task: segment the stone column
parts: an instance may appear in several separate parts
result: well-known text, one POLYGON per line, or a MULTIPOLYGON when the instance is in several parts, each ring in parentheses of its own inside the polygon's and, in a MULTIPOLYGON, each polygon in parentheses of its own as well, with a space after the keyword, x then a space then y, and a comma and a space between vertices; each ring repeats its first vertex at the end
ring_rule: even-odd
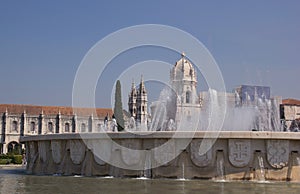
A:
POLYGON ((38 134, 42 134, 43 130, 44 117, 43 112, 42 110, 42 112, 39 116, 38 127, 38 134))
POLYGON ((93 132, 93 115, 91 115, 88 120, 88 132, 93 132))
POLYGON ((21 116, 21 125, 20 132, 20 136, 24 136, 26 132, 27 129, 26 128, 27 124, 26 126, 26 116, 27 116, 25 111, 24 111, 21 116))
POLYGON ((5 149, 6 146, 5 145, 6 141, 5 143, 6 132, 7 126, 6 121, 8 113, 7 110, 6 111, 2 116, 2 120, 1 133, 0 139, 1 151, 2 152, 5 154, 7 153, 7 149, 5 149))
POLYGON ((2 115, 0 123, 0 154, 2 154, 3 150, 2 152, 3 140, 3 134, 4 136, 3 131, 3 115, 2 115))
POLYGON ((56 133, 60 133, 61 129, 62 131, 61 124, 61 115, 60 110, 56 118, 55 134, 56 133))
POLYGON ((72 133, 76 133, 77 117, 76 114, 73 116, 71 130, 72 133))

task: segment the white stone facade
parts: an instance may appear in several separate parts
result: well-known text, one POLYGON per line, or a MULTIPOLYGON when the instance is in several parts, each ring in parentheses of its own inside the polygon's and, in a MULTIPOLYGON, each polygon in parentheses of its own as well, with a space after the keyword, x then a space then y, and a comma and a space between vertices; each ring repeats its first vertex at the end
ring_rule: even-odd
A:
MULTIPOLYGON (((1 108, 8 106, 9 109, 1 113, 0 132, 0 153, 6 153, 15 149, 19 149, 24 148, 23 145, 19 144, 19 140, 21 136, 27 136, 42 135, 53 134, 76 133, 89 133, 105 131, 112 131, 111 126, 111 122, 110 118, 107 118, 107 122, 105 122, 105 115, 112 115, 112 111, 109 109, 96 109, 96 112, 103 112, 98 116, 93 116, 93 114, 87 114, 85 113, 79 116, 74 115, 69 113, 62 113, 61 114, 59 110, 56 115, 52 109, 56 109, 56 107, 45 107, 48 111, 41 111, 40 114, 37 114, 37 106, 24 105, 30 111, 26 112, 24 108, 21 114, 20 111, 23 107, 23 105, 1 105, 0 104, 1 108)), ((61 107, 71 110, 71 107, 61 107)), ((91 109, 87 112, 91 111, 91 109)))
POLYGON ((181 59, 177 61, 171 71, 170 76, 171 87, 176 94, 177 101, 176 106, 176 115, 175 120, 176 124, 179 129, 194 127, 198 126, 191 126, 187 127, 187 125, 195 124, 198 122, 193 121, 193 117, 194 118, 198 119, 200 110, 200 99, 197 93, 196 86, 197 88, 197 76, 194 68, 192 64, 186 57, 182 52, 181 59))
POLYGON ((285 99, 281 105, 280 106, 280 114, 282 122, 284 122, 285 126, 285 130, 290 131, 297 130, 298 127, 298 131, 300 126, 298 126, 300 122, 300 102, 299 100, 291 99, 285 99))

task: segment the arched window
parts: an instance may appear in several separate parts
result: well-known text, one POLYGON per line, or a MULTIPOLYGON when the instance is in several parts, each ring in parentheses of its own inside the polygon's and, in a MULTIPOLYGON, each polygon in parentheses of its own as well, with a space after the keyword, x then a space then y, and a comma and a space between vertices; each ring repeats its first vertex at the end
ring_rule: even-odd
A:
POLYGON ((52 122, 48 122, 48 131, 52 133, 53 131, 53 123, 52 122))
POLYGON ((92 119, 91 116, 88 120, 88 132, 92 132, 93 128, 92 126, 93 122, 92 123, 92 119))
POLYGON ((35 133, 35 122, 31 122, 30 129, 31 132, 34 133, 35 133))
POLYGON ((186 92, 186 103, 190 103, 190 92, 188 92, 190 91, 186 92))
POLYGON ((13 121, 12 124, 12 131, 17 132, 18 132, 18 122, 17 121, 13 121))
POLYGON ((81 132, 86 132, 86 127, 85 123, 82 123, 81 126, 81 132))
POLYGON ((11 141, 8 145, 8 153, 16 154, 20 155, 18 154, 21 154, 22 150, 21 151, 21 147, 22 149, 21 144, 18 143, 14 141, 12 143, 11 141))
POLYGON ((70 124, 69 123, 65 123, 65 132, 70 132, 70 124))

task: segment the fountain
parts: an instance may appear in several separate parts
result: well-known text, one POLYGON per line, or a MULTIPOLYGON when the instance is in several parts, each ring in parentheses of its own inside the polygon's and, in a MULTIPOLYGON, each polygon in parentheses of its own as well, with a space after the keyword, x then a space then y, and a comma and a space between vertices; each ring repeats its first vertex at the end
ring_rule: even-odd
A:
POLYGON ((178 178, 178 180, 186 180, 185 177, 185 166, 184 161, 182 161, 181 166, 181 178, 178 178))
POLYGON ((291 161, 288 168, 288 173, 287 180, 294 182, 299 182, 300 180, 300 154, 296 151, 292 151, 290 155, 290 159, 291 161))
POLYGON ((254 168, 254 180, 258 181, 259 182, 264 182, 266 181, 265 176, 265 168, 263 156, 260 150, 256 150, 254 156, 254 160, 253 164, 254 168))
POLYGON ((224 155, 223 150, 218 150, 217 153, 216 159, 217 175, 216 180, 219 181, 224 181, 226 180, 225 171, 224 159, 224 155))
MULTIPOLYGON (((254 169, 255 175, 253 179, 259 181, 265 181, 266 177, 265 167, 284 174, 286 169, 277 168, 276 162, 283 157, 283 153, 294 151, 300 152, 300 139, 297 135, 285 132, 269 133, 269 131, 279 131, 278 101, 270 98, 268 89, 264 92, 265 88, 257 86, 247 86, 244 92, 242 86, 239 92, 231 93, 220 92, 210 88, 207 92, 202 92, 198 97, 196 89, 197 79, 192 65, 183 54, 181 59, 176 64, 171 72, 171 87, 167 87, 162 90, 158 100, 151 105, 151 112, 152 118, 149 132, 144 131, 146 126, 142 126, 130 117, 128 130, 144 130, 141 134, 114 131, 116 127, 115 120, 109 124, 105 119, 105 132, 95 133, 70 133, 28 136, 22 136, 20 141, 26 144, 26 154, 28 158, 27 171, 36 174, 46 173, 77 174, 88 172, 87 176, 108 175, 116 177, 139 177, 146 178, 159 177, 163 178, 176 177, 182 180, 186 177, 205 178, 214 178, 220 181, 231 180, 232 176, 237 180, 244 180, 244 175, 250 167, 254 169), (202 143, 209 147, 205 153, 199 153, 202 148, 202 143), (92 151, 95 157, 102 156, 101 160, 93 160, 92 151), (117 145, 127 145, 128 149, 123 149, 117 145), (62 163, 67 167, 57 170, 62 163), (180 147, 184 142, 188 142, 185 148, 180 147), (177 158, 181 158, 180 162, 176 164, 177 158), (89 171, 85 170, 86 166, 90 166, 89 171), (260 150, 266 150, 263 154, 260 150), (182 149, 187 151, 182 153, 182 149), (188 173, 184 171, 188 168, 188 173)), ((290 177, 293 178, 300 161, 299 155, 294 154, 292 158, 283 160, 290 165, 290 177)), ((276 179, 276 175, 269 173, 268 178, 276 179)))
POLYGON ((153 116, 150 128, 151 131, 165 131, 169 129, 167 128, 172 128, 172 131, 175 127, 174 118, 175 118, 176 108, 176 103, 174 99, 175 97, 174 92, 168 86, 161 91, 159 98, 159 100, 153 103, 152 102, 151 108, 152 116, 153 116))
POLYGON ((133 117, 131 117, 129 121, 128 130, 131 131, 136 131, 136 125, 135 118, 133 117))
POLYGON ((142 174, 140 178, 141 179, 148 179, 152 177, 151 168, 152 168, 151 161, 152 160, 151 157, 151 152, 149 151, 148 150, 145 154, 144 168, 142 172, 142 174))
POLYGON ((279 107, 281 99, 277 98, 271 99, 266 99, 264 96, 260 97, 256 95, 254 99, 251 98, 250 95, 245 92, 245 100, 241 103, 241 98, 237 92, 231 94, 229 93, 223 93, 215 91, 216 90, 209 89, 208 92, 202 92, 200 98, 204 99, 203 100, 200 112, 200 119, 198 129, 199 131, 208 130, 218 130, 216 122, 217 121, 222 119, 222 113, 225 109, 226 113, 223 125, 221 125, 221 131, 251 131, 253 128, 257 131, 281 131, 280 124, 279 107), (213 118, 211 116, 213 110, 217 112, 213 114, 217 117, 213 118), (214 122, 211 121, 215 118, 214 122))
POLYGON ((173 119, 170 119, 167 126, 167 131, 174 131, 176 128, 175 123, 173 119))
POLYGON ((154 102, 156 103, 151 105, 156 107, 155 108, 154 113, 152 113, 153 116, 150 128, 151 131, 162 131, 164 130, 164 126, 166 121, 166 107, 164 103, 160 102, 154 102))

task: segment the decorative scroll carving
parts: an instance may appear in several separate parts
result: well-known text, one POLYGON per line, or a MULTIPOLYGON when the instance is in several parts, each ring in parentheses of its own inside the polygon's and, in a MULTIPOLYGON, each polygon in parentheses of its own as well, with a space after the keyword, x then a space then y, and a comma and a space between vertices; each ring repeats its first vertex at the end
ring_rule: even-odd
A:
POLYGON ((287 140, 267 140, 267 159, 270 165, 275 168, 281 168, 287 166, 289 158, 289 141, 287 140))
POLYGON ((200 151, 200 147, 202 140, 198 140, 192 140, 191 144, 190 145, 191 155, 191 159, 193 163, 197 166, 201 167, 205 167, 209 165, 211 163, 212 159, 212 150, 210 149, 204 154, 201 155, 199 152, 200 151))
POLYGON ((70 140, 70 155, 71 159, 74 164, 81 164, 85 156, 85 153, 86 149, 84 143, 80 140, 70 140))
POLYGON ((51 142, 52 156, 54 163, 59 164, 61 162, 62 158, 62 142, 58 140, 52 140, 51 142))
POLYGON ((41 160, 41 161, 45 163, 48 159, 47 156, 49 150, 47 150, 49 144, 47 143, 49 142, 39 141, 38 142, 38 147, 39 157, 41 160))

